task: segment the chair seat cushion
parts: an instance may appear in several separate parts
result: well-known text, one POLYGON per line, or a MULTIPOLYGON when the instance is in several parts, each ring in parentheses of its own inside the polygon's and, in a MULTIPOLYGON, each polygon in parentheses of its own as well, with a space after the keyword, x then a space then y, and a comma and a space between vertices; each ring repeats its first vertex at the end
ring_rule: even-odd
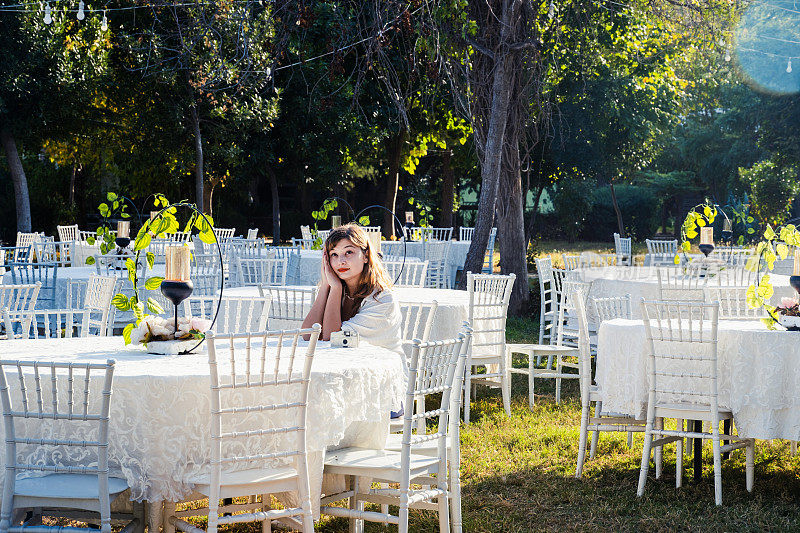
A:
MULTIPOLYGON (((52 499, 95 499, 99 498, 98 476, 90 474, 57 473, 39 477, 32 477, 15 480, 15 495, 40 497, 52 499)), ((109 477, 109 484, 108 489, 109 495, 115 495, 125 491, 128 487, 127 481, 120 478, 109 477)))
MULTIPOLYGON (((400 482, 401 472, 401 453, 396 451, 349 447, 331 451, 327 453, 325 463, 325 472, 348 474, 372 477, 400 482)), ((411 478, 424 474, 438 472, 438 458, 411 453, 410 458, 411 478)))

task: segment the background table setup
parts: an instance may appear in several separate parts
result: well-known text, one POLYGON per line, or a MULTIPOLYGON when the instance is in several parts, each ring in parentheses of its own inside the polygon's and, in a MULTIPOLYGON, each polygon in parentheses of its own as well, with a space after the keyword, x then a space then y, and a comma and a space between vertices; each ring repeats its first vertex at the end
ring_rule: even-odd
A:
MULTIPOLYGON (((720 406, 732 410, 739 436, 761 439, 781 439, 800 440, 800 352, 797 348, 800 338, 800 332, 785 331, 779 325, 777 330, 770 330, 758 320, 721 320, 718 327, 718 386, 720 406)), ((603 322, 599 330, 596 379, 605 411, 645 418, 648 398, 648 349, 646 345, 645 326, 641 320, 617 319, 603 322)))
MULTIPOLYGON (((647 300, 659 300, 659 288, 657 272, 658 268, 673 269, 677 267, 619 267, 611 266, 607 267, 582 268, 571 271, 579 280, 592 283, 589 292, 589 297, 610 297, 630 294, 633 302, 632 310, 634 319, 641 317, 638 301, 643 297, 647 300)), ((794 297, 797 293, 789 284, 789 276, 770 273, 770 279, 774 290, 774 294, 770 301, 773 306, 780 303, 782 297, 794 297)), ((715 282, 712 277, 708 282, 708 286, 716 286, 715 282)))
MULTIPOLYGON (((131 500, 151 502, 151 520, 159 520, 160 501, 178 501, 191 493, 191 486, 182 482, 200 473, 210 462, 210 382, 208 362, 204 344, 199 353, 180 355, 148 355, 142 347, 125 346, 121 337, 15 341, 4 346, 4 358, 11 359, 85 363, 103 363, 110 358, 116 360, 110 415, 109 442, 109 461, 112 475, 125 478, 131 488, 131 500)), ((312 501, 319 502, 325 449, 346 446, 382 447, 388 434, 388 414, 400 406, 405 393, 405 379, 402 362, 396 353, 364 343, 356 348, 338 349, 319 341, 313 361, 309 390, 307 435, 312 501)), ((59 464, 86 464, 87 457, 71 457, 69 449, 27 446, 19 448, 19 453, 41 457, 59 464)), ((267 424, 263 414, 253 413, 242 417, 241 424, 267 424)), ((71 437, 81 440, 95 438, 88 431, 71 437)), ((93 393, 102 389, 100 379, 89 384, 93 393)), ((256 403, 270 403, 261 397, 256 403)), ((37 418, 28 423, 42 423, 37 418)))

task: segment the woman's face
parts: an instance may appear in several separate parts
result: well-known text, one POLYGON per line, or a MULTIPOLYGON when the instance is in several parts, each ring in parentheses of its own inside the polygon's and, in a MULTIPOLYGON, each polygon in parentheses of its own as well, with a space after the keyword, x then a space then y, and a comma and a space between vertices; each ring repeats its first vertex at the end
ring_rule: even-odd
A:
POLYGON ((329 253, 330 265, 339 278, 346 282, 349 280, 357 280, 361 275, 368 260, 366 255, 363 250, 354 244, 349 239, 345 238, 336 243, 329 253))

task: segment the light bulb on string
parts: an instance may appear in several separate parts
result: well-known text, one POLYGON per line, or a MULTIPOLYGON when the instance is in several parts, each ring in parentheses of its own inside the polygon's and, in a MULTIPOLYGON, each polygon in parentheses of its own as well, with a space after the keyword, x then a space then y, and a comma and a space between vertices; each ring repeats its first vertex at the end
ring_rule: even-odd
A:
POLYGON ((787 66, 786 71, 787 73, 791 73, 792 71, 792 65, 791 60, 789 60, 787 66))
POLYGON ((725 41, 724 37, 721 37, 719 41, 719 45, 721 46, 725 46, 725 41))
POLYGON ((107 19, 106 10, 104 10, 103 13, 103 17, 101 25, 101 30, 105 32, 106 31, 108 30, 108 26, 107 19))
POLYGON ((51 8, 49 2, 45 5, 45 10, 44 23, 48 25, 52 23, 51 8))
POLYGON ((77 19, 81 21, 85 19, 85 13, 84 4, 83 0, 80 0, 78 6, 77 19))
POLYGON ((724 58, 725 62, 729 62, 731 60, 731 56, 730 51, 731 50, 727 49, 724 58))

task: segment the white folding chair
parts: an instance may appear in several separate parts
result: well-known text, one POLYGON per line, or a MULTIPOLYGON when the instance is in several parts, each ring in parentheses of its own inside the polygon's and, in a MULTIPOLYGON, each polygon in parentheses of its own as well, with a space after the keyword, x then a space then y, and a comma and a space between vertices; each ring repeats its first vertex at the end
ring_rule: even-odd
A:
POLYGON ((412 351, 405 405, 415 405, 420 399, 425 406, 430 396, 441 394, 441 399, 437 408, 413 414, 412 409, 405 409, 400 451, 384 449, 345 448, 328 452, 325 462, 325 473, 349 476, 351 480, 351 490, 323 498, 321 510, 323 514, 349 518, 351 522, 351 531, 362 531, 362 520, 397 524, 399 532, 408 533, 408 516, 410 507, 438 511, 440 533, 450 533, 450 502, 458 511, 458 518, 453 521, 460 528, 460 492, 453 491, 449 482, 457 471, 458 465, 450 461, 451 476, 448 475, 448 444, 452 445, 452 432, 457 430, 457 423, 451 424, 449 418, 452 411, 451 394, 458 395, 457 369, 463 364, 463 347, 467 337, 463 333, 456 339, 423 343, 416 339, 412 351), (372 489, 358 485, 360 477, 369 477, 381 482, 399 484, 399 489, 372 489), (363 502, 394 505, 399 506, 398 515, 363 510, 363 502), (433 434, 427 432, 426 424, 414 424, 415 420, 432 420, 438 418, 433 434), (329 506, 328 503, 349 499, 349 508, 329 506), (436 454, 416 452, 423 447, 436 450, 436 454), (411 484, 423 485, 422 489, 412 488, 411 484), (416 426, 418 433, 411 433, 416 426))
POLYGON ((208 357, 211 377, 210 470, 184 482, 193 484, 195 492, 209 499, 207 508, 175 512, 172 504, 166 508, 167 521, 182 532, 197 533, 198 529, 181 518, 188 516, 208 515, 208 533, 215 533, 219 526, 248 522, 262 522, 262 531, 270 531, 270 521, 281 518, 298 517, 302 520, 302 530, 306 533, 314 532, 309 480, 306 435, 308 394, 312 363, 321 327, 316 323, 313 328, 299 330, 229 334, 207 333, 208 357), (278 510, 270 508, 269 494, 297 490, 301 505, 278 510), (246 513, 228 514, 225 507, 220 508, 219 500, 261 494, 263 502, 236 505, 238 511, 244 506, 246 513), (269 428, 259 425, 241 426, 243 413, 261 412, 270 418, 269 428), (298 349, 298 342, 305 335, 311 336, 307 347, 298 349))
MULTIPOLYGON (((603 411, 599 387, 594 382, 592 372, 590 337, 585 299, 581 289, 577 289, 574 299, 577 318, 579 326, 579 374, 581 398, 581 421, 579 439, 579 447, 575 477, 579 479, 582 475, 589 430, 593 432, 590 454, 590 459, 594 459, 600 431, 609 431, 628 432, 629 446, 632 432, 644 432, 644 421, 629 417, 605 413, 603 411), (590 412, 594 403, 594 415, 590 412)), ((604 298, 603 306, 614 305, 613 311, 624 309, 624 306, 617 306, 618 302, 611 302, 604 298)), ((628 294, 628 314, 630 316, 630 298, 628 294)))
POLYGON ((648 472, 651 448, 677 441, 676 486, 682 485, 683 439, 712 439, 716 506, 722 504, 721 454, 740 448, 746 448, 746 489, 752 492, 754 475, 754 440, 720 433, 720 422, 734 417, 730 410, 719 405, 718 396, 718 359, 717 352, 719 303, 708 304, 692 302, 641 301, 641 312, 644 320, 649 358, 649 390, 646 426, 637 496, 643 496, 648 472), (684 420, 706 421, 711 423, 710 432, 684 430, 684 420), (677 422, 675 431, 664 429, 663 418, 675 418, 677 422), (730 441, 730 444, 721 444, 720 440, 730 441))
POLYGON ((750 308, 747 302, 747 291, 749 286, 728 286, 722 287, 708 286, 704 288, 704 301, 707 303, 719 303, 719 320, 751 320, 763 317, 765 313, 762 307, 754 308, 750 308))
POLYGON ((399 261, 382 261, 390 278, 396 287, 424 287, 428 268, 428 261, 418 261, 403 260, 399 261))
POLYGON ((270 300, 258 297, 238 296, 226 296, 216 296, 191 296, 182 303, 185 316, 190 317, 197 317, 212 320, 216 317, 212 330, 219 334, 235 334, 266 330, 271 304, 270 300), (216 312, 219 304, 219 313, 216 312))
POLYGON ((646 244, 651 266, 674 265, 674 259, 678 251, 678 240, 646 239, 646 244))
MULTIPOLYGON (((36 525, 41 517, 37 512, 29 523, 25 523, 17 516, 24 516, 21 510, 32 508, 49 516, 60 516, 58 509, 78 509, 85 515, 99 516, 101 533, 111 533, 111 502, 129 488, 125 479, 110 476, 108 460, 109 410, 111 400, 114 361, 110 360, 105 364, 38 362, 0 360, 0 394, 6 431, 5 473, 0 521, 0 531, 12 533, 40 533, 65 531, 61 526, 36 525), (24 453, 18 449, 42 445, 68 448, 69 454, 42 454, 24 453), (69 463, 71 457, 82 457, 81 463, 69 463), (39 477, 29 477, 32 472, 39 477)), ((144 527, 142 505, 137 505, 138 517, 124 516, 133 519, 120 531, 128 533, 144 527)), ((98 529, 70 527, 70 531, 90 532, 98 529)))
POLYGON ((464 421, 469 424, 470 406, 470 396, 474 385, 482 385, 501 388, 502 399, 506 414, 510 415, 510 368, 509 354, 506 349, 505 334, 508 305, 516 276, 512 273, 508 275, 478 274, 467 272, 467 286, 469 297, 469 322, 473 330, 473 337, 468 355, 464 386, 464 421), (477 366, 485 366, 486 373, 478 375, 477 366))
POLYGON ((617 256, 617 261, 615 262, 619 265, 633 265, 632 248, 632 238, 621 238, 620 233, 614 233, 615 248, 615 252, 617 256))
POLYGON ((286 276, 287 272, 288 258, 244 258, 236 257, 235 261, 238 280, 240 286, 277 285, 281 286, 286 285, 286 276))

